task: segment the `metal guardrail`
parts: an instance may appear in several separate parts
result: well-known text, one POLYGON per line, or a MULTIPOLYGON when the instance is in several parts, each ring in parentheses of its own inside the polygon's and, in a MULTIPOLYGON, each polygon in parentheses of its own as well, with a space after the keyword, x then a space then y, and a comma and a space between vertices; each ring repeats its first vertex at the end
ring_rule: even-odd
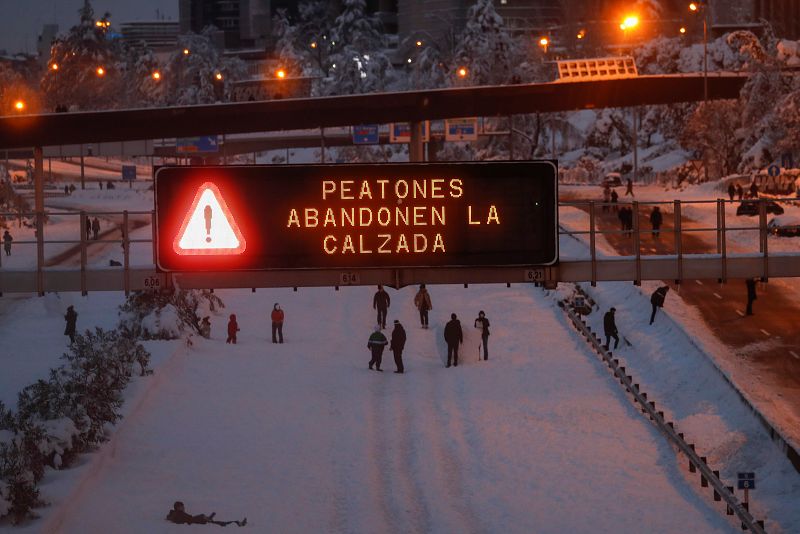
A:
MULTIPOLYGON (((0 256, 0 293, 35 293, 41 295, 49 291, 126 291, 149 289, 175 284, 185 288, 213 288, 308 287, 381 284, 396 287, 420 283, 510 283, 537 282, 544 283, 617 280, 638 282, 651 280, 717 279, 723 282, 730 278, 800 276, 800 237, 797 241, 797 252, 770 253, 766 200, 749 200, 758 206, 757 223, 729 225, 725 211, 728 200, 698 201, 677 201, 670 202, 619 202, 575 201, 559 203, 560 208, 578 208, 587 214, 587 223, 579 228, 559 228, 559 237, 568 236, 586 243, 588 250, 585 258, 563 258, 558 265, 545 267, 534 265, 508 267, 458 268, 349 269, 243 272, 174 273, 169 275, 157 271, 152 259, 132 265, 131 244, 148 244, 155 258, 155 233, 131 240, 129 232, 150 224, 155 214, 149 211, 48 211, 38 215, 33 212, 0 212, 5 222, 35 228, 36 239, 15 240, 12 246, 15 255, 23 247, 35 247, 35 260, 22 268, 13 268, 0 256), (640 223, 646 211, 657 205, 665 207, 664 213, 673 216, 674 223, 662 226, 659 239, 661 250, 645 247, 650 229, 640 223), (601 228, 598 219, 605 207, 611 215, 615 207, 630 206, 634 213, 632 230, 601 228), (715 205, 717 223, 712 226, 686 225, 682 216, 685 206, 715 205), (115 267, 92 265, 89 259, 92 247, 116 243, 122 247, 120 265, 115 267), (95 216, 116 221, 119 237, 100 236, 96 241, 85 234, 86 220, 95 216), (77 216, 76 235, 48 238, 47 219, 77 216), (598 255, 598 239, 619 237, 627 233, 630 254, 598 255), (730 232, 751 232, 758 249, 733 252, 729 237, 730 232), (713 240, 691 239, 701 233, 714 233, 713 240), (52 245, 67 249, 54 254, 45 254, 52 245)), ((780 203, 796 202, 790 200, 772 201, 780 203)))

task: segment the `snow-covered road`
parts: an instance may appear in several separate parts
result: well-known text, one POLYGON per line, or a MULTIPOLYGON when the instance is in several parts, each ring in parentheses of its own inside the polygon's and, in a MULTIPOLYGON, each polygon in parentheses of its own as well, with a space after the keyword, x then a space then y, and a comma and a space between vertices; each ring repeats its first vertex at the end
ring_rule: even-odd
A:
POLYGON ((368 370, 366 342, 373 319, 371 288, 322 289, 218 292, 229 306, 213 321, 212 340, 198 340, 190 350, 179 350, 157 369, 154 384, 91 462, 95 467, 76 474, 84 479, 71 493, 44 495, 54 504, 32 528, 49 532, 184 532, 185 528, 163 520, 173 500, 183 500, 191 513, 216 511, 219 519, 248 518, 248 525, 260 532, 731 532, 736 529, 685 478, 674 452, 629 402, 541 290, 523 286, 439 287, 432 288, 431 330, 420 330, 412 303, 414 287, 393 292, 389 320, 400 318, 408 332, 405 375, 394 375, 391 354, 384 355, 384 374, 368 370), (445 370, 442 328, 451 311, 457 313, 469 335, 459 367, 445 370), (478 362, 471 321, 483 308, 492 322, 489 362, 478 362), (276 300, 287 310, 286 344, 274 346, 269 340, 267 314, 276 300), (237 313, 241 329, 238 346, 223 343, 227 313, 237 313))

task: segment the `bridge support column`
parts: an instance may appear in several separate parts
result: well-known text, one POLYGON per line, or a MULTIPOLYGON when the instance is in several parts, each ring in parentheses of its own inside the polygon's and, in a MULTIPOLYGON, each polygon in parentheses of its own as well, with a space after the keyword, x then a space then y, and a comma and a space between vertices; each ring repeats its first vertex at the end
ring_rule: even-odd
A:
POLYGON ((409 162, 424 162, 424 147, 422 131, 423 123, 419 121, 411 121, 410 126, 411 136, 409 148, 409 162))

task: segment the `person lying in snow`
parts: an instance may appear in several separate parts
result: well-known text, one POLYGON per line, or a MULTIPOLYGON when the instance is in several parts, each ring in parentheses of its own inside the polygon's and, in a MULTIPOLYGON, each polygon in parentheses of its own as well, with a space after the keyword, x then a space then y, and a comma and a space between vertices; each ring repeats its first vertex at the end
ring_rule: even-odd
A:
POLYGON ((241 527, 247 524, 246 518, 240 521, 214 521, 215 512, 209 515, 201 514, 193 516, 185 512, 184 502, 176 501, 166 517, 166 520, 178 524, 206 524, 210 523, 222 526, 226 526, 229 524, 234 523, 241 527))

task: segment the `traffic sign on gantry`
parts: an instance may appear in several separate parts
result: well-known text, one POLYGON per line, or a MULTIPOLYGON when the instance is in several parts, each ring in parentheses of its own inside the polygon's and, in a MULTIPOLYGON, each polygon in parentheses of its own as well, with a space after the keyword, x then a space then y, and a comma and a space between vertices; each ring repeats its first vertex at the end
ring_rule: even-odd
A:
POLYGON ((517 162, 341 165, 192 167, 161 167, 155 173, 157 264, 162 271, 215 271, 236 270, 518 266, 549 265, 557 262, 557 166, 551 161, 517 162))

